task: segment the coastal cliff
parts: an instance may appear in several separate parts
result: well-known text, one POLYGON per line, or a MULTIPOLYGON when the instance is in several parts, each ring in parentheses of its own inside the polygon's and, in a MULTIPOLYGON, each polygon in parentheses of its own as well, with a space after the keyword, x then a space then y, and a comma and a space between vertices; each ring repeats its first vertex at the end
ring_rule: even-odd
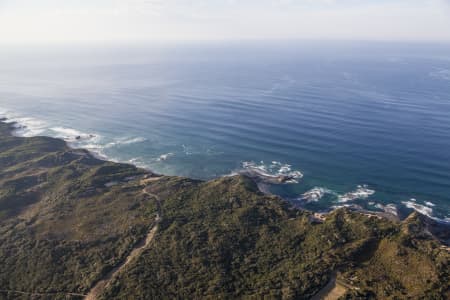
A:
POLYGON ((426 299, 450 299, 449 250, 430 233, 426 218, 416 213, 400 222, 340 209, 319 218, 311 212, 296 209, 283 199, 261 193, 253 180, 245 176, 225 177, 206 182, 178 177, 162 176, 128 165, 99 160, 86 151, 72 149, 62 140, 45 137, 13 137, 11 124, 0 122, 0 299, 77 299, 248 298, 306 299, 328 293, 327 286, 340 285, 340 295, 346 299, 397 299, 401 298, 426 299))

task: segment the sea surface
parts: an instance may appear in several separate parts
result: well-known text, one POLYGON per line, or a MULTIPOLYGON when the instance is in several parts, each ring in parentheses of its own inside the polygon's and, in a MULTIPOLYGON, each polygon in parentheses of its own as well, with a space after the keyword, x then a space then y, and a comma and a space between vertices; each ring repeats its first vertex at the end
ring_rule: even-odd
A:
POLYGON ((18 123, 16 134, 26 136, 47 135, 66 139, 72 146, 86 148, 106 159, 132 163, 159 173, 205 179, 232 174, 249 167, 271 175, 293 175, 290 183, 270 186, 271 191, 296 203, 318 211, 345 205, 358 205, 371 210, 416 210, 442 221, 450 221, 450 45, 353 42, 299 42, 275 41, 271 42, 196 43, 129 45, 16 46, 0 47, 0 115, 18 123), (302 199, 302 194, 314 188, 318 191, 316 198, 302 199), (350 200, 344 195, 353 191, 350 200))

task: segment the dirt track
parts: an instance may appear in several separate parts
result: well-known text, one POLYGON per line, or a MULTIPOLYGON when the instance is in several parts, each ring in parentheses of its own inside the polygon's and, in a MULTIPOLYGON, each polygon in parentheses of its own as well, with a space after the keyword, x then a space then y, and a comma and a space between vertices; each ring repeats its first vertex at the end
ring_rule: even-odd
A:
POLYGON ((157 214, 155 220, 156 223, 153 227, 148 233, 145 239, 136 245, 124 261, 123 261, 117 266, 107 274, 99 281, 95 285, 89 292, 86 296, 84 300, 95 300, 108 286, 112 280, 116 277, 126 268, 129 263, 141 255, 146 248, 150 245, 155 236, 158 229, 158 225, 162 219, 160 200, 158 196, 148 192, 144 188, 143 193, 155 199, 157 206, 157 214))

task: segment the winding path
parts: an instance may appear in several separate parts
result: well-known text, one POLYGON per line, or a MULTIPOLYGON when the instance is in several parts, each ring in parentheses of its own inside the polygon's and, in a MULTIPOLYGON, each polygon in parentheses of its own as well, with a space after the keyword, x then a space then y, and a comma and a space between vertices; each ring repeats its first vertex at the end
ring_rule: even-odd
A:
POLYGON ((126 259, 119 264, 94 285, 94 286, 85 297, 85 300, 93 300, 97 299, 100 294, 108 287, 112 280, 120 274, 126 267, 129 263, 142 254, 145 249, 149 246, 157 232, 158 226, 162 219, 161 205, 159 197, 156 195, 151 193, 144 188, 143 193, 155 199, 157 207, 157 213, 155 221, 156 223, 148 233, 145 239, 138 243, 126 258, 126 259))

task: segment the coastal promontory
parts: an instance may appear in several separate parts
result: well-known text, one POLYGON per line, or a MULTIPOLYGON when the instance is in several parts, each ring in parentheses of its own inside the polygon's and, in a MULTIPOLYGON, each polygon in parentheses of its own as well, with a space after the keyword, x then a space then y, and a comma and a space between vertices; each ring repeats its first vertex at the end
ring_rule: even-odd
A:
POLYGON ((261 193, 253 179, 242 175, 219 178, 207 182, 178 177, 158 175, 131 165, 100 160, 84 150, 71 148, 62 140, 46 137, 17 137, 11 134, 12 124, 0 122, 0 299, 234 299, 238 298, 269 299, 322 299, 326 296, 345 299, 449 299, 449 249, 431 233, 429 220, 416 212, 401 222, 343 209, 339 209, 319 217, 311 212, 297 209, 281 198, 261 193))

